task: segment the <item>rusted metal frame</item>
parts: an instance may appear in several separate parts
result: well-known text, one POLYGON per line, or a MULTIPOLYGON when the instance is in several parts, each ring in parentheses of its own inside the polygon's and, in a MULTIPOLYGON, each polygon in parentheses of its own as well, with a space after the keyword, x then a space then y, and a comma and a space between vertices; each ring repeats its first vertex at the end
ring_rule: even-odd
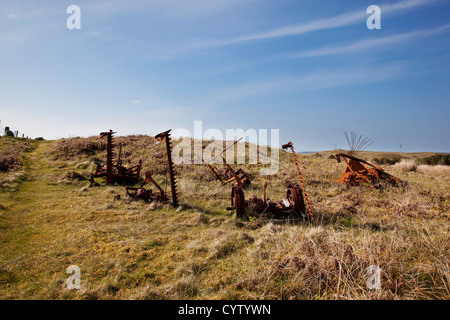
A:
POLYGON ((349 170, 355 175, 357 175, 357 173, 355 173, 351 167, 348 162, 345 158, 346 157, 343 157, 341 156, 344 161, 346 164, 349 170))
MULTIPOLYGON (((136 165, 132 167, 126 169, 127 173, 127 175, 130 174, 130 175, 132 174, 136 174, 138 176, 140 175, 140 171, 142 167, 142 160, 139 160, 139 161, 138 165, 136 165)), ((121 167, 120 165, 119 167, 121 167)))
POLYGON ((145 172, 146 178, 143 182, 140 187, 142 187, 147 183, 151 182, 160 192, 161 194, 161 198, 164 199, 165 199, 165 193, 164 191, 156 181, 152 178, 150 170, 145 172))
POLYGON ((355 161, 359 161, 366 171, 367 172, 368 170, 366 166, 362 163, 360 162, 366 162, 363 160, 361 160, 352 156, 343 154, 338 154, 337 156, 341 157, 344 161, 346 164, 348 168, 355 177, 356 178, 365 178, 364 180, 368 181, 369 180, 364 174, 357 172, 354 171, 351 166, 346 159, 346 157, 355 161))
POLYGON ((122 162, 121 160, 122 152, 122 142, 120 145, 119 153, 117 161, 116 166, 117 167, 121 166, 122 162))
MULTIPOLYGON (((344 161, 346 164, 348 168, 354 176, 355 181, 356 183, 356 179, 361 179, 361 178, 367 181, 369 181, 368 177, 365 175, 361 173, 357 172, 354 171, 351 166, 348 162, 344 156, 341 156, 344 161)), ((367 168, 362 164, 366 171, 367 173, 367 168)), ((348 178, 347 177, 348 181, 346 182, 350 182, 350 179, 348 178)), ((358 160, 352 159, 356 161, 358 160)))
POLYGON ((224 182, 221 176, 221 175, 216 168, 212 167, 209 163, 206 163, 208 167, 215 177, 215 179, 219 181, 223 184, 224 184, 224 182))
MULTIPOLYGON (((231 168, 225 160, 223 156, 222 158, 224 163, 233 175, 234 178, 237 183, 240 187, 243 187, 243 184, 241 180, 237 175, 235 171, 231 168)), ((233 180, 231 179, 226 182, 225 183, 225 184, 233 180)))
MULTIPOLYGON (((303 210, 298 211, 299 207, 298 204, 303 202, 301 198, 301 193, 300 186, 297 184, 288 187, 288 191, 295 186, 297 186, 299 192, 296 197, 293 193, 292 196, 293 198, 289 200, 289 204, 285 205, 284 201, 276 202, 269 202, 265 193, 263 199, 259 198, 255 195, 254 195, 247 200, 244 200, 244 196, 242 188, 236 184, 234 184, 232 190, 232 194, 231 198, 232 206, 225 209, 230 210, 236 210, 237 217, 244 217, 244 212, 249 208, 250 208, 259 214, 264 214, 265 212, 274 213, 279 213, 283 212, 288 213, 297 213, 295 214, 303 213, 303 210)), ((264 194, 266 188, 268 183, 264 183, 264 194)), ((288 198, 291 196, 287 196, 288 198)))
POLYGON ((224 152, 235 145, 241 140, 244 138, 240 138, 225 148, 224 147, 223 151, 206 162, 206 163, 210 169, 216 177, 216 179, 220 180, 222 184, 226 184, 234 180, 235 180, 241 188, 243 185, 242 181, 238 176, 237 174, 227 162, 226 163, 225 157, 223 157, 224 152), (226 181, 223 181, 222 177, 218 178, 218 174, 217 174, 209 163, 215 159, 220 156, 221 156, 224 164, 232 174, 233 176, 232 178, 226 181))
MULTIPOLYGON (((241 138, 239 139, 224 149, 223 150, 222 152, 217 155, 216 155, 207 162, 208 164, 212 161, 219 156, 223 155, 224 152, 235 145, 241 140, 244 138, 241 138)), ((223 156, 222 157, 223 159, 223 156)))
MULTIPOLYGON (((337 154, 336 156, 338 160, 341 158, 344 160, 348 168, 354 176, 354 181, 361 179, 367 182, 375 180, 386 180, 386 178, 382 178, 382 174, 388 175, 390 183, 404 183, 403 181, 397 178, 392 176, 384 171, 383 169, 378 166, 361 159, 355 157, 351 155, 343 154, 337 154), (359 163, 363 168, 364 166, 365 171, 361 173, 357 171, 355 172, 347 161, 346 158, 350 159, 359 163), (370 168, 367 167, 370 166, 370 168)), ((351 182, 349 178, 344 178, 345 172, 342 177, 341 177, 347 183, 351 182)))
MULTIPOLYGON (((246 172, 241 169, 238 169, 235 173, 237 177, 239 177, 242 186, 246 186, 245 185, 250 183, 249 177, 248 176, 246 172)), ((233 181, 236 180, 234 176, 227 180, 228 181, 223 182, 223 185, 228 184, 228 183, 233 181)), ((227 171, 229 171, 228 169, 227 171)))
POLYGON ((339 156, 344 159, 347 158, 357 161, 383 171, 384 171, 383 169, 376 165, 368 162, 362 159, 357 158, 353 156, 346 154, 344 154, 341 153, 336 155, 337 156, 339 156))
POLYGON ((117 164, 113 165, 114 154, 114 145, 113 141, 115 132, 114 133, 110 128, 109 132, 100 132, 100 138, 107 137, 107 159, 105 165, 97 164, 96 172, 92 174, 90 179, 91 183, 95 183, 94 178, 106 176, 106 184, 110 184, 118 180, 126 180, 130 182, 139 178, 142 165, 142 160, 140 160, 138 165, 130 168, 129 169, 121 165, 122 161, 121 159, 122 153, 122 145, 121 143, 119 154, 117 161, 117 164))
POLYGON ((263 191, 264 189, 264 199, 263 197, 265 204, 267 200, 266 195, 266 189, 268 184, 267 181, 264 183, 263 191))
POLYGON ((109 133, 103 133, 106 135, 107 139, 107 152, 106 171, 106 184, 110 184, 113 183, 112 171, 113 165, 113 136, 113 132, 111 129, 109 133))
POLYGON ((166 145, 167 159, 169 171, 169 176, 171 185, 172 201, 174 207, 178 207, 178 199, 177 188, 174 169, 174 165, 172 160, 171 149, 170 130, 160 133, 154 137, 160 141, 165 138, 166 140, 166 145))
POLYGON ((291 141, 287 144, 282 146, 283 149, 291 148, 293 155, 294 161, 302 188, 297 183, 293 184, 289 184, 286 196, 288 200, 288 204, 285 204, 285 200, 278 202, 268 202, 266 191, 268 185, 267 180, 264 184, 264 195, 262 200, 255 195, 247 200, 242 199, 244 198, 242 187, 237 183, 234 184, 232 190, 232 206, 227 208, 227 210, 236 210, 237 217, 244 217, 244 213, 247 208, 251 208, 260 214, 264 214, 266 211, 274 213, 285 212, 289 212, 302 215, 306 214, 305 209, 305 202, 308 210, 310 220, 313 220, 313 216, 306 189, 293 146, 291 141))
MULTIPOLYGON (((349 169, 354 175, 358 177, 363 176, 365 175, 358 172, 355 172, 351 167, 346 158, 353 159, 351 160, 358 161, 364 167, 367 173, 369 172, 369 169, 365 166, 368 165, 382 172, 384 172, 384 170, 379 167, 367 162, 367 161, 360 159, 350 155, 340 154, 336 155, 339 156, 344 160, 344 161, 349 169)), ((369 180, 368 178, 364 180, 369 180)))
POLYGON ((228 164, 223 156, 224 152, 230 148, 235 145, 241 140, 244 138, 241 138, 235 141, 235 142, 224 149, 221 154, 218 155, 211 159, 209 162, 216 158, 216 157, 220 155, 221 156, 224 163, 227 167, 230 172, 231 172, 233 176, 234 177, 224 182, 223 184, 226 184, 234 180, 235 180, 240 187, 244 187, 243 186, 242 180, 238 177, 237 173, 233 170, 231 166, 228 164))
POLYGON ((171 147, 170 134, 168 133, 166 137, 166 149, 168 158, 169 170, 169 175, 171 186, 172 198, 173 206, 176 207, 178 206, 178 198, 176 186, 175 176, 174 169, 174 165, 172 159, 171 151, 171 147))

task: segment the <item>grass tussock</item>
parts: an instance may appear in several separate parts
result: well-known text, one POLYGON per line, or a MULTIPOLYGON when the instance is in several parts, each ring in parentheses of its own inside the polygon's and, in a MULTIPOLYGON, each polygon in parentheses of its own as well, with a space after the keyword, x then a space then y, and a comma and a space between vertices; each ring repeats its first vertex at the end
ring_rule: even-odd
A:
POLYGON ((395 169, 397 169, 403 172, 414 172, 417 170, 418 164, 416 160, 404 160, 400 162, 399 162, 394 165, 395 169))
POLYGON ((408 159, 409 160, 403 160, 394 164, 394 169, 398 170, 404 173, 411 172, 415 172, 423 174, 434 175, 439 175, 448 176, 450 173, 450 166, 446 165, 438 165, 420 164, 420 161, 408 159))

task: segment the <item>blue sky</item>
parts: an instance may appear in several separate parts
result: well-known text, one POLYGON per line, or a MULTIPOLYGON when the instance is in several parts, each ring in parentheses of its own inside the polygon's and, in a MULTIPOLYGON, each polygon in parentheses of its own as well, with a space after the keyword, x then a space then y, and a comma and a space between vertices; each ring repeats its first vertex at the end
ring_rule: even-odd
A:
POLYGON ((450 152, 449 106, 450 98, 450 3, 444 0, 346 1, 258 0, 107 0, 89 1, 83 0, 59 1, 2 0, 0 6, 0 123, 31 137, 42 136, 49 139, 73 136, 90 136, 111 128, 121 134, 154 134, 167 129, 185 128, 193 132, 193 121, 203 120, 203 128, 232 129, 280 129, 280 144, 292 140, 297 150, 327 150, 347 147, 343 131, 354 131, 375 140, 370 150, 399 151, 401 143, 404 152, 427 151, 450 152), (81 8, 81 30, 68 30, 66 8, 73 3, 81 8), (366 25, 368 5, 381 7, 381 29, 369 30, 366 25))

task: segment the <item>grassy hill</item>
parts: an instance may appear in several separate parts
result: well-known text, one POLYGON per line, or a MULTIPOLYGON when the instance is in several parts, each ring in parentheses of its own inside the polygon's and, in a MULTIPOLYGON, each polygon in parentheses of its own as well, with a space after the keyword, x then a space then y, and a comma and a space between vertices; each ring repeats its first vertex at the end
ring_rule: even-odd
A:
MULTIPOLYGON (((341 188, 337 181, 346 166, 329 157, 334 151, 298 155, 315 219, 312 223, 280 223, 276 221, 239 221, 225 208, 230 205, 231 185, 223 186, 214 180, 207 167, 203 165, 181 165, 177 167, 181 205, 177 210, 166 204, 132 201, 126 198, 124 187, 119 185, 107 186, 92 186, 86 181, 73 180, 69 173, 75 171, 86 176, 95 169, 92 158, 104 159, 106 154, 104 142, 95 137, 66 139, 55 141, 36 141, 4 137, 0 141, 0 157, 14 157, 14 165, 0 175, 0 299, 450 299, 450 172, 448 166, 426 166, 404 162, 385 166, 387 172, 408 182, 406 190, 391 188, 381 191, 365 187, 341 188), (371 264, 381 267, 381 290, 369 290, 366 286, 366 270, 371 264), (68 290, 66 268, 75 264, 81 268, 81 290, 68 290)), ((117 137, 116 142, 123 143, 124 160, 134 166, 140 158, 144 163, 144 170, 152 169, 158 182, 164 187, 168 178, 165 174, 165 149, 161 146, 153 146, 154 137, 145 136, 117 137)), ((291 154, 280 151, 280 169, 277 175, 266 177, 258 175, 261 165, 239 165, 252 175, 252 186, 244 192, 246 199, 255 194, 262 198, 262 186, 267 180, 269 197, 277 201, 285 197, 287 183, 298 181, 291 154)), ((433 154, 401 154, 362 152, 359 156, 367 160, 385 157, 401 157, 410 161, 433 154)))

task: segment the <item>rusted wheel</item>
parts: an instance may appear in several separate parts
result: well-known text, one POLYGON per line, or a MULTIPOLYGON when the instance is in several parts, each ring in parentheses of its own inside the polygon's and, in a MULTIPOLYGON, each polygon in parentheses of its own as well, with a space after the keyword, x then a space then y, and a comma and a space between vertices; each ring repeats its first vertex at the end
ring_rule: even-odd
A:
POLYGON ((306 213, 305 206, 305 202, 303 196, 302 190, 299 185, 295 183, 296 184, 291 184, 288 186, 286 198, 287 198, 291 206, 291 209, 294 214, 298 216, 309 217, 306 213))
POLYGON ((149 191, 141 187, 136 190, 135 197, 136 199, 140 199, 146 201, 148 201, 150 197, 149 191))
POLYGON ((236 216, 240 218, 245 216, 245 212, 246 206, 243 189, 236 184, 232 186, 231 202, 231 206, 235 208, 236 212, 236 216))

